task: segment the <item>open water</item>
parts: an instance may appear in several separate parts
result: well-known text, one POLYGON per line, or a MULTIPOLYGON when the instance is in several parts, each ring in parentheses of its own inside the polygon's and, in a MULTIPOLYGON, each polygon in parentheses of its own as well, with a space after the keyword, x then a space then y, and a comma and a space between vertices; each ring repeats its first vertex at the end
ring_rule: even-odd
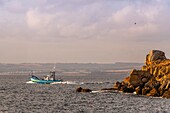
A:
POLYGON ((7 75, 0 75, 0 113, 170 113, 170 99, 156 98, 136 95, 132 94, 128 94, 115 92, 102 92, 101 93, 99 89, 112 87, 115 81, 123 79, 125 75, 119 76, 119 77, 111 75, 109 76, 74 76, 70 77, 66 76, 62 78, 67 81, 67 84, 37 84, 25 83, 29 81, 28 76, 24 76, 14 75, 11 76, 7 75), (94 93, 77 93, 76 88, 80 86, 84 88, 89 88, 95 91, 99 91, 94 93))

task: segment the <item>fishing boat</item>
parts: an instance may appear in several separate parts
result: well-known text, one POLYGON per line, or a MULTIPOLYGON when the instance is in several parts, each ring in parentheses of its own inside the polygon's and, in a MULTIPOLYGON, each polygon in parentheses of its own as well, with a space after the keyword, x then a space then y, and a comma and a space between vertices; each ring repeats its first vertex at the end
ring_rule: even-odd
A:
POLYGON ((35 83, 46 84, 50 84, 56 82, 63 82, 63 80, 61 79, 55 79, 55 71, 51 71, 50 74, 51 75, 44 76, 44 78, 43 79, 39 78, 38 77, 33 75, 33 73, 30 79, 31 81, 35 83))

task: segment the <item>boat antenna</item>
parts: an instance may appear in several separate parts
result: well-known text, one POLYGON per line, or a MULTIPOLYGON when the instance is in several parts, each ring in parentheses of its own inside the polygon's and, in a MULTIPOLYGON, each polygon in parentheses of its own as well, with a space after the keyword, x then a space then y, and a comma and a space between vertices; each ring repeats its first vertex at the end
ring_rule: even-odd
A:
POLYGON ((50 73, 50 74, 53 78, 54 81, 55 79, 55 71, 56 67, 54 66, 50 73))

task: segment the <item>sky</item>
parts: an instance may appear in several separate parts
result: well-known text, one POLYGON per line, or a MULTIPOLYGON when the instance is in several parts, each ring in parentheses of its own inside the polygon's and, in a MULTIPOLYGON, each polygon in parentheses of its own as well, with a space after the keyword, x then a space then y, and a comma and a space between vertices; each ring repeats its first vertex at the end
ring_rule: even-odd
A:
POLYGON ((126 62, 144 62, 146 54, 148 54, 150 50, 156 49, 164 51, 167 57, 170 56, 170 12, 170 0, 0 0, 0 63, 103 63, 126 62))

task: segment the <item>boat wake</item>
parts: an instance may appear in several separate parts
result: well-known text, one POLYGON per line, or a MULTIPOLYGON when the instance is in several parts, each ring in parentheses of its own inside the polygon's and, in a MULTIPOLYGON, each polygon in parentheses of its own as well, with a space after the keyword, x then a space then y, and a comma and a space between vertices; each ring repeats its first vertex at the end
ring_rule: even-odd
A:
MULTIPOLYGON (((49 84, 81 84, 83 83, 79 83, 75 81, 66 81, 62 82, 53 82, 49 84)), ((30 81, 29 81, 25 83, 29 84, 38 84, 38 83, 30 81)))
POLYGON ((54 82, 50 84, 80 84, 78 82, 74 81, 64 81, 62 82, 54 82))
POLYGON ((31 84, 34 84, 36 82, 29 81, 25 83, 31 84))
POLYGON ((95 90, 90 93, 109 93, 107 92, 114 93, 118 93, 118 91, 116 90, 95 90))
MULTIPOLYGON (((108 82, 84 82, 70 81, 65 81, 61 82, 53 82, 49 84, 70 84, 77 85, 90 84, 97 84, 110 83, 108 82)), ((30 84, 38 84, 36 82, 28 81, 25 83, 30 84)))

